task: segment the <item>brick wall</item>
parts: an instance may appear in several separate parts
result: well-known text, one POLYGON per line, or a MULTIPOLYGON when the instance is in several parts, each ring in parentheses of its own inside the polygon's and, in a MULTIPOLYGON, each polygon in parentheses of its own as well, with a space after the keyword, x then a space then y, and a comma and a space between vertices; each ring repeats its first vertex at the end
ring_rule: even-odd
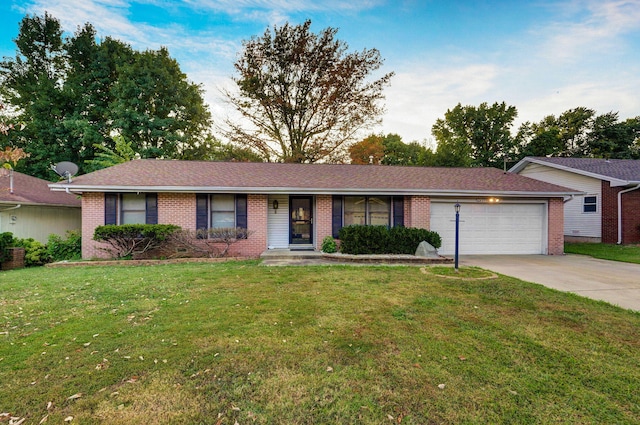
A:
POLYGON ((550 198, 548 205, 548 249, 547 251, 548 255, 562 255, 564 252, 564 203, 562 198, 550 198))
POLYGON ((430 198, 426 196, 414 196, 405 198, 405 227, 410 227, 430 229, 430 198))
POLYGON ((332 236, 332 195, 318 195, 316 198, 316 214, 314 219, 314 223, 316 228, 316 241, 315 245, 317 250, 321 248, 322 240, 327 236, 332 236))
MULTIPOLYGON (((248 229, 253 232, 247 240, 238 241, 231 246, 228 256, 241 256, 258 257, 267 247, 267 195, 248 195, 247 215, 248 221, 248 229)), ((108 253, 99 248, 107 245, 93 241, 93 234, 96 227, 104 224, 104 193, 85 193, 82 197, 82 210, 83 214, 82 227, 82 258, 105 258, 109 257, 108 253)), ((174 224, 186 229, 195 230, 196 214, 195 193, 158 193, 158 224, 174 224)))
MULTIPOLYGON (((618 193, 627 188, 611 187, 609 182, 602 181, 602 243, 618 243, 618 193)), ((622 244, 640 243, 640 232, 637 227, 640 226, 640 189, 622 194, 622 244)))
POLYGON ((108 258, 108 254, 99 248, 106 245, 97 242, 93 240, 94 231, 97 226, 104 225, 105 212, 104 197, 104 193, 84 193, 82 196, 82 257, 86 259, 97 258, 108 258))

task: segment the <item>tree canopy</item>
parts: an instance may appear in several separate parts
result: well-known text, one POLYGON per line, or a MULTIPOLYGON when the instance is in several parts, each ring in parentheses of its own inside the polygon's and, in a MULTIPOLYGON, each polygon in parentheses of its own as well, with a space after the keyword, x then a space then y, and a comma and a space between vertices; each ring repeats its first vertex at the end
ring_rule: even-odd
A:
POLYGON ((360 52, 347 53, 348 45, 336 38, 337 29, 327 28, 317 34, 311 32, 311 20, 298 26, 288 24, 268 30, 260 37, 254 37, 243 43, 244 50, 234 65, 238 75, 234 80, 238 89, 237 93, 226 92, 227 99, 243 118, 241 122, 227 121, 227 137, 234 143, 251 148, 268 161, 312 163, 319 161, 341 161, 346 155, 346 146, 357 137, 357 132, 377 122, 382 111, 383 88, 388 85, 393 73, 388 73, 377 79, 370 79, 371 74, 382 66, 383 61, 377 49, 366 49, 360 52))
POLYGON ((131 148, 141 157, 179 158, 191 157, 210 132, 211 116, 203 99, 201 87, 189 81, 175 60, 170 57, 167 50, 138 52, 122 42, 108 37, 99 42, 94 28, 88 23, 77 30, 73 36, 64 39, 60 21, 45 12, 44 16, 24 16, 16 41, 17 50, 15 58, 8 58, 0 63, 0 93, 5 102, 15 110, 13 120, 23 125, 22 130, 9 132, 3 136, 3 144, 22 148, 31 156, 19 164, 20 171, 46 179, 53 177, 49 165, 61 161, 76 162, 83 172, 92 171, 102 163, 94 160, 97 154, 115 150, 117 137, 121 136, 131 143, 131 148))

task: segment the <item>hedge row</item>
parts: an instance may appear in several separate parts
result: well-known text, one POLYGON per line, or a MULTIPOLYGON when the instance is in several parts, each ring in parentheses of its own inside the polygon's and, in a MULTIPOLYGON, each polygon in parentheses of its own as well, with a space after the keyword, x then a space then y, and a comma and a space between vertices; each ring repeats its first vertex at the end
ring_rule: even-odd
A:
POLYGON ((350 225, 342 228, 339 233, 340 247, 341 252, 348 254, 414 254, 420 242, 425 241, 438 249, 441 245, 441 238, 438 233, 424 229, 417 228, 397 227, 350 225))

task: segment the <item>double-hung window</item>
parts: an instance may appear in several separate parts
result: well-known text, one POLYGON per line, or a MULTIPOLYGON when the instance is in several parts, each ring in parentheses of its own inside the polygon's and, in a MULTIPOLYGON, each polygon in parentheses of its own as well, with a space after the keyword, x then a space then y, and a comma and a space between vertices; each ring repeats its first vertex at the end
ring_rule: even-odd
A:
POLYGON ((338 232, 342 227, 350 225, 369 225, 400 226, 404 225, 404 197, 378 196, 334 196, 332 210, 332 232, 334 237, 338 237, 338 232))
POLYGON ((247 228, 247 194, 196 194, 196 228, 200 231, 212 228, 247 228))
POLYGON ((597 212, 597 197, 595 196, 585 196, 583 199, 583 213, 593 213, 597 212))
POLYGON ((105 225, 130 224, 158 224, 157 193, 105 193, 105 225))

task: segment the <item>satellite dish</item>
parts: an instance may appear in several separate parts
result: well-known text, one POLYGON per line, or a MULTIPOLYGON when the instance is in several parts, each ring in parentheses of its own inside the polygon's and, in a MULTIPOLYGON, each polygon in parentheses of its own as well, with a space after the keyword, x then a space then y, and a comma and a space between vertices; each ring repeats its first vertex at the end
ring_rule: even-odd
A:
POLYGON ((67 179, 69 184, 71 182, 71 177, 77 173, 79 168, 75 163, 70 162, 66 161, 62 161, 52 166, 52 169, 59 175, 67 179))

